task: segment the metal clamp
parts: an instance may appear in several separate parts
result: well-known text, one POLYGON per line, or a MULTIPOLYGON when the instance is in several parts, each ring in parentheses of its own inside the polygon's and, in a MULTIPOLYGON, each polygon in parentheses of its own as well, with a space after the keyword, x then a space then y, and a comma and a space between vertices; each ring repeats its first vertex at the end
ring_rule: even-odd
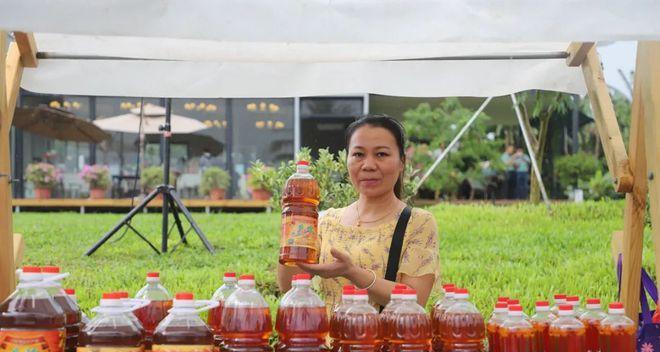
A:
POLYGON ((0 177, 7 177, 8 179, 8 183, 18 182, 20 180, 12 178, 11 175, 6 174, 2 173, 0 173, 0 177))

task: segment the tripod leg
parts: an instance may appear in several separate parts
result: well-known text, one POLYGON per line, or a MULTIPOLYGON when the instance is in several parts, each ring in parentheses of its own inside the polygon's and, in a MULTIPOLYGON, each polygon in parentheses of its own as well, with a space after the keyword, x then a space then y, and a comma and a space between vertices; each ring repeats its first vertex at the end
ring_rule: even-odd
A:
POLYGON ((167 253, 168 247, 168 227, 169 229, 168 221, 168 217, 169 211, 168 207, 169 203, 168 202, 170 195, 168 192, 167 186, 162 185, 157 188, 162 192, 163 197, 162 208, 162 222, 161 235, 162 239, 161 248, 162 253, 167 253))
POLYGON ((208 240, 196 223, 190 213, 179 198, 175 190, 171 189, 169 190, 171 199, 175 202, 179 209, 183 214, 207 249, 210 253, 215 254, 215 251, 213 246, 208 240))
POLYGON ((171 196, 169 197, 168 198, 169 204, 179 233, 181 238, 182 243, 187 244, 188 244, 183 228, 178 212, 178 210, 173 201, 171 196))
POLYGON ((119 230, 123 226, 127 224, 134 216, 145 208, 148 203, 158 195, 160 189, 156 189, 148 195, 134 208, 123 218, 109 231, 93 246, 85 253, 86 256, 90 256, 119 230))

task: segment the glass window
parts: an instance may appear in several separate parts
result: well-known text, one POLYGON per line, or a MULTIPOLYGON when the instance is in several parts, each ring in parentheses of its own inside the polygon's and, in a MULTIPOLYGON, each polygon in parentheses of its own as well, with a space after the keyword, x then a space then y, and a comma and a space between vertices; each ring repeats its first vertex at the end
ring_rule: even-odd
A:
POLYGON ((247 198, 246 172, 251 162, 258 159, 269 165, 278 165, 281 161, 292 160, 294 151, 293 99, 231 99, 231 109, 233 128, 232 134, 233 150, 232 157, 234 165, 233 173, 237 180, 236 184, 238 187, 235 197, 247 198))

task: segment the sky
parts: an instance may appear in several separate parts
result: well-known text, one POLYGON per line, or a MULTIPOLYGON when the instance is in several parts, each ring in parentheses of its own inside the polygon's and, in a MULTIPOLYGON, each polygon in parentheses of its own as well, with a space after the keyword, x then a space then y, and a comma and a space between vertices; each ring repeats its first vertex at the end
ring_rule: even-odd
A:
POLYGON ((617 89, 627 96, 631 97, 630 91, 617 69, 621 69, 628 78, 630 72, 634 70, 635 66, 637 42, 631 41, 628 42, 616 42, 609 44, 599 44, 597 48, 600 55, 603 65, 605 80, 607 84, 617 89))

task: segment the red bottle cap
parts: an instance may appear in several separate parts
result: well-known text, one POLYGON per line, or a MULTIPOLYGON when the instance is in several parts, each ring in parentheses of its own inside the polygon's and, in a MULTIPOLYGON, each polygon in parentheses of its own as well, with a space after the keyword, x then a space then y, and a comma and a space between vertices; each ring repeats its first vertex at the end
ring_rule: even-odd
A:
POLYGON ((414 289, 410 288, 409 289, 405 289, 403 290, 403 294, 408 295, 416 295, 417 293, 418 292, 414 289))
POLYGON ((508 304, 505 302, 498 302, 497 304, 496 302, 495 308, 498 309, 504 309, 508 307, 508 304))
POLYGON ((469 294, 469 293, 468 289, 464 288, 457 288, 455 291, 456 294, 469 294))
POLYGON ((452 286, 445 288, 445 292, 448 293, 456 293, 456 287, 452 286))
POLYGON ((58 266, 42 266, 40 270, 44 273, 60 273, 60 267, 58 266))
POLYGON ((297 162, 297 165, 303 165, 308 166, 309 164, 309 162, 305 160, 301 160, 297 162))
POLYGON ((445 289, 449 287, 455 287, 455 284, 451 283, 446 283, 448 284, 444 284, 443 283, 442 288, 445 289))
POLYGON ((555 300, 565 299, 568 297, 564 294, 555 294, 554 297, 555 300))
POLYGON ((567 302, 579 302, 579 296, 567 296, 566 299, 567 302))
POLYGON ((619 302, 613 302, 609 304, 609 308, 612 309, 623 309, 624 307, 623 303, 619 302))
POLYGON ((393 295, 399 295, 404 294, 404 289, 394 288, 391 293, 393 295))
POLYGON ((302 273, 304 274, 300 274, 296 275, 298 276, 298 280, 311 280, 311 275, 306 273, 302 273))
POLYGON ((67 295, 75 295, 75 289, 69 288, 65 288, 64 290, 67 295))
POLYGON ((519 305, 520 303, 521 302, 517 299, 509 299, 507 302, 509 306, 514 305, 519 305))
POLYGON ((155 278, 159 278, 159 272, 148 272, 147 275, 147 277, 155 278))
POLYGON ((117 292, 107 292, 102 294, 102 299, 106 300, 107 299, 118 299, 120 298, 117 292))
POLYGON ((592 305, 600 305, 601 302, 599 298, 590 298, 588 299, 587 300, 587 304, 592 305))
POLYGON ((408 287, 407 285, 403 284, 396 284, 394 288, 397 289, 407 289, 408 287))
POLYGON ((505 296, 500 296, 497 301, 500 302, 507 302, 509 301, 509 297, 505 296))
POLYGON ((225 272, 224 275, 225 278, 234 278, 236 277, 236 273, 234 272, 225 272))
POLYGON ((366 289, 357 289, 354 291, 356 295, 368 295, 368 293, 366 289))
POLYGON ((522 312, 522 310, 523 310, 521 305, 511 305, 513 306, 509 306, 509 311, 517 311, 522 312))
POLYGON ((573 311, 573 306, 571 305, 565 304, 567 305, 559 305, 559 310, 562 311, 573 311))
POLYGON ((240 275, 239 280, 250 280, 254 281, 254 275, 252 274, 242 274, 244 275, 240 275))
POLYGON ((343 286, 343 290, 349 289, 351 290, 355 290, 356 288, 355 286, 350 284, 347 284, 343 286))
POLYGON ((193 300, 194 296, 193 293, 189 292, 180 292, 175 295, 175 299, 180 300, 193 300))
POLYGON ((536 307, 549 307, 549 302, 547 301, 537 301, 536 303, 536 307))
POLYGON ((117 294, 119 298, 123 299, 125 298, 129 298, 129 293, 126 291, 117 291, 116 294, 117 294))
POLYGON ((25 273, 41 273, 42 271, 42 269, 40 267, 36 266, 23 266, 22 268, 22 272, 25 273))

